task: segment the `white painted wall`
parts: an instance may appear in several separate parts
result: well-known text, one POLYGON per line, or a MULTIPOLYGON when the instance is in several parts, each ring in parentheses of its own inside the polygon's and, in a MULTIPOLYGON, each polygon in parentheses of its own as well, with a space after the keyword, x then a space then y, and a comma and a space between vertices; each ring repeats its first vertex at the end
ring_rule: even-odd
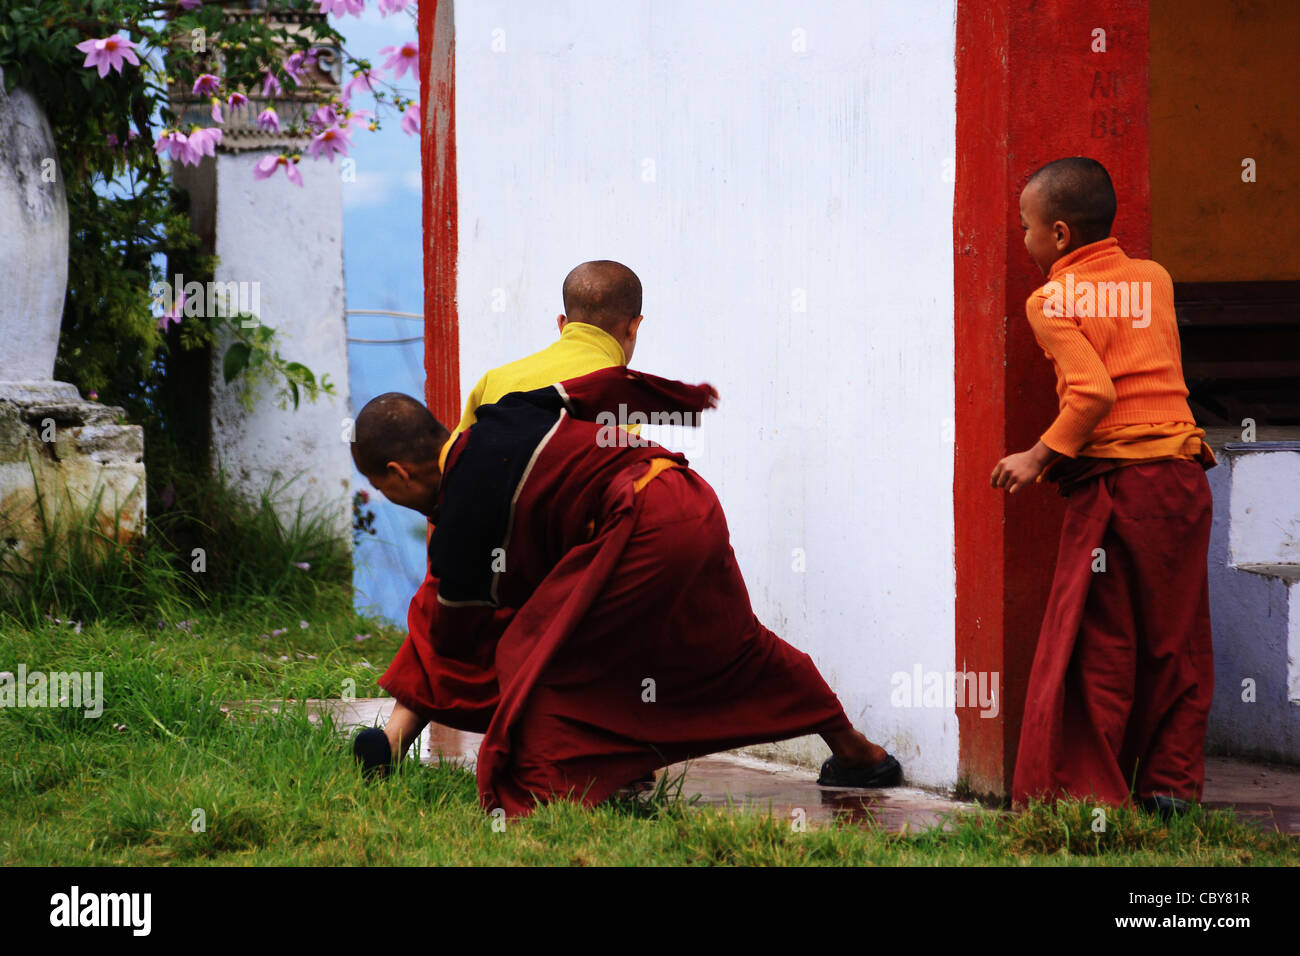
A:
POLYGON ((212 414, 214 458, 252 494, 261 494, 279 471, 278 487, 293 477, 281 502, 290 521, 298 498, 336 511, 340 536, 350 539, 350 483, 353 470, 349 444, 342 439, 341 422, 350 416, 342 252, 342 202, 337 167, 304 161, 302 188, 277 175, 266 182, 253 179, 253 167, 266 153, 252 151, 235 154, 219 152, 216 158, 215 199, 215 251, 219 258, 216 282, 260 282, 260 319, 276 330, 281 356, 308 366, 319 380, 327 373, 338 395, 321 397, 313 404, 304 395, 298 409, 281 410, 273 390, 261 385, 254 412, 245 412, 238 402, 234 383, 226 387, 219 367, 227 343, 213 351, 212 414))
POLYGON ((1300 510, 1296 506, 1296 496, 1300 488, 1300 442, 1258 442, 1254 450, 1231 451, 1233 492, 1229 541, 1232 562, 1236 564, 1283 564, 1300 565, 1300 510))
MULTIPOLYGON (((945 163, 955 150, 954 3, 890 4, 843 0, 750 3, 690 0, 530 3, 525 0, 478 0, 455 5, 462 387, 467 391, 483 371, 553 341, 563 276, 580 261, 607 257, 629 264, 644 282, 644 321, 633 367, 719 388, 723 405, 684 451, 720 495, 756 611, 768 627, 813 656, 859 728, 897 753, 912 781, 943 787, 956 782, 957 727, 951 708, 891 708, 891 674, 954 668, 952 182, 945 163), (794 549, 806 553, 806 572, 792 571, 794 549)), ((824 754, 819 741, 803 741, 782 753, 809 763, 824 754)))

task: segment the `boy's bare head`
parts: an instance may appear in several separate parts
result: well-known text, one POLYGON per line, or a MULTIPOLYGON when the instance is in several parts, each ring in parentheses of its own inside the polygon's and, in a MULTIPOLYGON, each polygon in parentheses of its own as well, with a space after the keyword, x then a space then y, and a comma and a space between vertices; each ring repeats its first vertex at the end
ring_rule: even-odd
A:
POLYGON ((572 270, 565 278, 562 289, 565 313, 559 317, 560 329, 569 322, 580 322, 601 328, 620 342, 629 362, 636 342, 636 333, 642 318, 642 286, 636 274, 624 264, 608 260, 597 260, 583 263, 572 270))
POLYGON ((1104 239, 1109 235, 1117 207, 1113 184, 1104 166, 1095 160, 1084 157, 1068 157, 1046 164, 1033 174, 1022 192, 1020 201, 1022 225, 1026 230, 1026 247, 1045 275, 1053 262, 1074 249, 1104 239))
POLYGON ((449 432, 419 401, 403 393, 389 392, 377 396, 365 405, 356 418, 351 449, 354 462, 375 488, 396 504, 428 514, 432 511, 441 477, 438 461, 440 450, 449 437, 449 432))

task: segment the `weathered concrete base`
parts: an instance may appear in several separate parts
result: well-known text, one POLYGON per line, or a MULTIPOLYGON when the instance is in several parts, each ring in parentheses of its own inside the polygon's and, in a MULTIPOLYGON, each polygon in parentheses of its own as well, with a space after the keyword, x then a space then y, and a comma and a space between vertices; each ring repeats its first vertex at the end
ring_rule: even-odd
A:
POLYGON ((1291 439, 1227 444, 1218 454, 1221 465, 1207 473, 1215 500, 1209 564, 1211 617, 1214 646, 1215 688, 1207 739, 1207 751, 1300 764, 1300 516, 1295 507, 1295 492, 1300 486, 1300 441, 1291 439))
POLYGON ((12 549, 24 556, 51 531, 65 531, 94 507, 94 527, 108 538, 124 542, 144 531, 146 510, 142 427, 122 423, 123 409, 83 400, 74 386, 67 383, 47 382, 0 382, 0 554, 12 549))

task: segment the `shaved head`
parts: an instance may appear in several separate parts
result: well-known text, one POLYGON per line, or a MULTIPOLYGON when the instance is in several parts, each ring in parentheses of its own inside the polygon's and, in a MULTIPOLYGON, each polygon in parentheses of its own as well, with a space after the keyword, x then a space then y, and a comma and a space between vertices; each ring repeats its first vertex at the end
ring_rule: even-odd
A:
POLYGON ((417 400, 403 393, 389 392, 378 396, 366 404, 356 418, 352 454, 357 467, 367 477, 385 474, 389 460, 417 464, 435 462, 440 451, 449 436, 448 430, 417 400))
POLYGON ((636 274, 626 266, 610 260, 598 260, 583 263, 572 270, 564 281, 562 290, 565 313, 570 321, 594 325, 617 337, 627 324, 641 314, 642 302, 642 286, 636 274))
POLYGON ((1116 198, 1112 182, 1104 166, 1095 160, 1084 157, 1070 157, 1054 161, 1043 166, 1032 175, 1027 186, 1034 185, 1041 191, 1042 207, 1046 222, 1064 221, 1079 239, 1079 246, 1099 241, 1108 236, 1117 210, 1116 198))

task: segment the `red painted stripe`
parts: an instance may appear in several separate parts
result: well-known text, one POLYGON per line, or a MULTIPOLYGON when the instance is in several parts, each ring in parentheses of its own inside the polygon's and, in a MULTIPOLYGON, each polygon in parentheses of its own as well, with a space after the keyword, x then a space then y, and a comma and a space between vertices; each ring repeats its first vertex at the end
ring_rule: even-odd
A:
MULTIPOLYGON (((956 583, 956 669, 1003 671, 1003 501, 988 486, 989 473, 1002 452, 1006 416, 1004 379, 1006 275, 1005 209, 1007 202, 1008 25, 1006 3, 958 2, 956 38, 956 179, 954 187, 955 408, 954 511, 956 583)), ((982 719, 971 708, 958 708, 959 776, 980 792, 999 793, 1002 789, 1005 718, 982 719)))
POLYGON ((437 418, 451 429, 459 421, 460 401, 457 284, 458 227, 455 122, 455 57, 453 0, 421 0, 418 19, 421 80, 421 157, 423 181, 423 227, 424 243, 426 404, 437 418))
POLYGON ((1071 155, 1090 155, 1108 167, 1120 200, 1114 233, 1129 255, 1149 256, 1148 0, 1099 0, 1089 5, 1057 0, 1026 4, 1003 0, 959 0, 957 20, 957 176, 954 207, 956 431, 954 511, 956 546, 956 668, 1000 672, 1001 712, 997 719, 981 718, 973 708, 959 709, 959 774, 980 792, 1009 793, 1028 675, 1054 567, 1063 504, 1050 485, 1008 496, 988 489, 988 476, 1000 456, 1030 448, 1054 418, 1057 407, 1052 370, 1027 325, 1023 301, 1044 280, 1025 252, 1018 216, 1018 195, 1032 171, 1050 160, 1071 155), (1093 30, 1106 30, 1107 52, 1092 52, 1093 30))

